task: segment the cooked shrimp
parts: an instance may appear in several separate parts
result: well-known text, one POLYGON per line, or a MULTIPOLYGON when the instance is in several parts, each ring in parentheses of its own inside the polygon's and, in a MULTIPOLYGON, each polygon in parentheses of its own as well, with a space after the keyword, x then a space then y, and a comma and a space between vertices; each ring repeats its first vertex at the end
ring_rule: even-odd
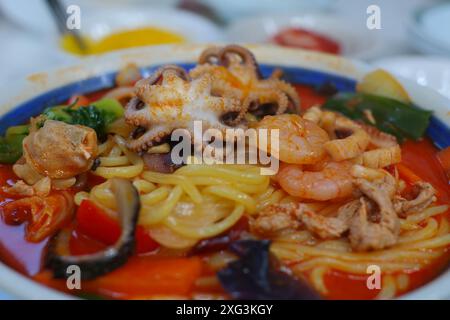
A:
POLYGON ((288 165, 281 169, 277 176, 277 180, 283 190, 293 196, 308 199, 322 201, 351 196, 353 189, 352 178, 350 171, 352 164, 349 162, 328 162, 321 171, 304 171, 300 165, 288 165))
MULTIPOLYGON (((266 116, 257 124, 256 129, 266 129, 270 130, 275 129, 279 129, 279 159, 284 162, 294 164, 313 164, 323 159, 325 152, 322 145, 329 140, 328 134, 322 129, 314 123, 304 119, 298 115, 290 114, 283 114, 275 116, 266 116)), ((269 138, 268 148, 271 149, 269 138)))

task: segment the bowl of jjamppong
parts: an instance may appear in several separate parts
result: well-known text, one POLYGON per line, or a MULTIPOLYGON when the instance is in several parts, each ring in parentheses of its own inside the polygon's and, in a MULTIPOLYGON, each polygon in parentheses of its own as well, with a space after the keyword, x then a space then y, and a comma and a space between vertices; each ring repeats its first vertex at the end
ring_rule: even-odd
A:
MULTIPOLYGON (((19 297, 74 297, 112 299, 380 299, 408 296, 449 298, 448 269, 450 237, 449 216, 450 193, 448 188, 450 168, 449 129, 432 113, 448 103, 442 97, 434 98, 435 105, 424 104, 431 91, 403 82, 383 70, 375 70, 337 57, 287 49, 230 45, 202 47, 162 47, 120 57, 130 63, 117 65, 118 73, 105 73, 120 54, 98 57, 84 66, 106 64, 94 77, 81 73, 60 86, 48 82, 37 96, 31 96, 5 112, 0 122, 4 130, 0 143, 0 275, 4 290, 19 297), (213 163, 195 162, 192 156, 177 164, 172 157, 174 131, 181 129, 191 137, 195 135, 194 122, 201 122, 203 130, 214 129, 223 134, 221 143, 237 148, 236 138, 224 134, 229 129, 277 131, 279 144, 275 154, 268 154, 279 166, 270 174, 261 174, 267 165, 258 159, 237 164, 218 160, 213 163), (82 288, 68 285, 78 278, 82 288), (8 279, 17 279, 15 289, 8 279), (411 87, 417 89, 410 98, 411 87), (171 63, 160 63, 172 57, 171 63)), ((204 151, 215 142, 207 139, 198 143, 193 139, 188 141, 189 150, 204 151)))

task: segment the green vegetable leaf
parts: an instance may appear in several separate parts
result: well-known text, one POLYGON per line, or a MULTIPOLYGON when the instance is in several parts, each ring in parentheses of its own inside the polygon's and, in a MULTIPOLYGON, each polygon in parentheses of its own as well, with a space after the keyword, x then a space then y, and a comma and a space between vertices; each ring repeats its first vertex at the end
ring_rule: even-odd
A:
POLYGON ((17 135, 11 135, 3 137, 0 137, 0 163, 4 163, 11 164, 15 163, 22 155, 22 142, 26 135, 27 134, 21 134, 17 135))
POLYGON ((83 125, 91 128, 95 130, 100 140, 102 140, 106 135, 106 119, 104 114, 102 111, 91 105, 90 106, 77 108, 78 109, 68 109, 67 112, 71 117, 71 124, 83 125))
POLYGON ((88 106, 76 107, 72 105, 65 107, 58 106, 45 109, 43 115, 48 119, 63 121, 70 124, 87 126, 95 130, 99 139, 103 141, 106 136, 107 126, 117 119, 123 116, 124 111, 122 105, 117 100, 111 99, 103 99, 98 101, 97 101, 88 106))
POLYGON ((121 118, 124 114, 124 109, 120 103, 117 100, 113 99, 102 99, 92 103, 94 107, 104 112, 106 119, 106 123, 109 124, 116 120, 116 119, 121 118))
POLYGON ((429 123, 432 112, 426 110, 420 109, 413 105, 409 105, 394 99, 374 95, 359 93, 342 93, 326 101, 322 107, 334 111, 339 112, 348 117, 355 120, 361 120, 370 125, 373 125, 382 131, 394 135, 401 142, 407 139, 419 140, 424 135, 429 123), (375 124, 370 121, 367 115, 369 111, 375 120, 375 124))
POLYGON ((50 107, 45 109, 43 113, 44 116, 48 119, 60 121, 68 123, 70 123, 72 117, 68 114, 67 109, 71 107, 61 106, 56 106, 54 107, 50 107))
POLYGON ((16 135, 25 135, 25 136, 29 134, 29 125, 17 125, 19 126, 15 126, 9 127, 6 131, 5 136, 8 137, 16 135))

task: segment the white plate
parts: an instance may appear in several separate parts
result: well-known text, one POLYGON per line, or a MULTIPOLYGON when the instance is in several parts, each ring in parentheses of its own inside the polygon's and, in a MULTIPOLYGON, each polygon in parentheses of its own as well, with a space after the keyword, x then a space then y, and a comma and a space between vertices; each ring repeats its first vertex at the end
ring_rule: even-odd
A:
POLYGON ((431 54, 435 54, 450 55, 450 3, 442 3, 431 6, 418 10, 413 16, 408 28, 410 40, 410 44, 420 52, 431 54))
POLYGON ((372 32, 366 28, 356 27, 346 19, 331 15, 314 13, 302 13, 294 14, 272 15, 268 15, 245 18, 238 20, 231 24, 227 31, 227 38, 231 41, 242 43, 256 42, 261 43, 268 43, 270 38, 283 29, 290 27, 299 27, 320 33, 333 39, 341 45, 343 55, 351 58, 362 59, 369 59, 378 56, 383 51, 384 46, 376 32, 372 32))
POLYGON ((219 41, 223 40, 223 33, 212 22, 198 15, 186 11, 173 9, 147 9, 129 8, 125 10, 105 9, 95 13, 88 13, 83 21, 82 32, 83 33, 97 40, 112 32, 146 26, 157 27, 163 28, 180 34, 187 39, 188 42, 204 42, 219 41))
MULTIPOLYGON (((127 8, 123 10, 119 10, 116 8, 86 13, 82 21, 82 26, 81 33, 90 37, 95 40, 99 40, 109 34, 117 31, 133 29, 141 27, 157 27, 177 33, 183 36, 188 43, 220 42, 224 40, 224 36, 222 32, 218 27, 208 20, 198 15, 186 11, 174 9, 152 9, 145 7, 143 9, 135 8, 127 8)), ((74 56, 64 51, 60 47, 56 48, 64 55, 74 56)), ((56 37, 55 42, 58 46, 58 37, 56 37)))
MULTIPOLYGON (((141 48, 107 54, 102 56, 94 56, 81 61, 76 65, 61 69, 35 74, 25 79, 11 79, 7 86, 0 87, 0 115, 35 96, 65 85, 98 75, 116 71, 128 63, 133 62, 140 66, 146 66, 182 62, 195 62, 200 54, 208 45, 193 45, 159 46, 141 48)), ((295 49, 289 49, 264 45, 248 45, 249 49, 253 52, 259 62, 273 65, 298 67, 326 72, 351 78, 357 80, 374 68, 363 63, 335 56, 295 49)), ((15 297, 26 299, 66 299, 71 297, 40 285, 25 277, 8 267, 0 263, 0 289, 15 297)), ((450 110, 450 101, 439 94, 430 89, 403 78, 399 78, 414 102, 434 110, 436 116, 450 126, 450 118, 448 114, 450 110)), ((402 297, 402 299, 414 298, 419 299, 450 299, 450 269, 434 280, 415 291, 402 297)))
MULTIPOLYGON (((6 17, 17 25, 30 32, 37 34, 54 35, 58 32, 47 5, 44 0, 0 0, 0 10, 6 17)), ((98 12, 105 9, 115 8, 117 10, 125 11, 130 8, 138 8, 146 12, 150 8, 175 6, 179 0, 129 0, 125 1, 121 0, 60 0, 63 5, 78 5, 81 9, 82 16, 94 11, 98 12)))

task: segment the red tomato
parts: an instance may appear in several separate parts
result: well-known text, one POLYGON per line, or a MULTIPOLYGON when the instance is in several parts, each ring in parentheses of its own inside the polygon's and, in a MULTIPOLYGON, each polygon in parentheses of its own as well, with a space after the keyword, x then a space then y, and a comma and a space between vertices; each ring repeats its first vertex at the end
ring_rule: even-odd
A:
POLYGON ((323 52, 335 54, 340 54, 340 47, 339 43, 323 35, 307 30, 299 28, 290 28, 281 31, 273 37, 272 41, 279 45, 323 52))
MULTIPOLYGON (((77 211, 77 231, 93 239, 108 245, 114 244, 119 238, 121 233, 121 229, 119 224, 116 220, 112 218, 100 208, 91 201, 87 200, 83 200, 80 205, 77 211)), ((138 226, 136 230, 136 249, 137 253, 144 253, 153 251, 159 247, 159 244, 153 240, 143 227, 138 226)))

